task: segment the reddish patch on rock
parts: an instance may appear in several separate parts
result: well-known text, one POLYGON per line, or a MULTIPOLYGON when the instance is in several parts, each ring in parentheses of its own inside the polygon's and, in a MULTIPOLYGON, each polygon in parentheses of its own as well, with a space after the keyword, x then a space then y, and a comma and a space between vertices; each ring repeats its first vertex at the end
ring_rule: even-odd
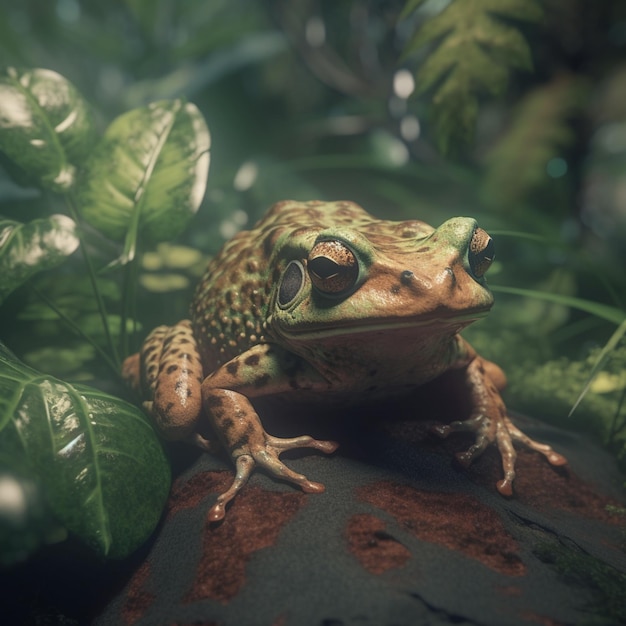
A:
POLYGON ((232 474, 225 471, 211 471, 196 474, 187 479, 179 479, 175 481, 172 487, 167 506, 167 516, 169 517, 178 513, 183 510, 195 508, 206 498, 213 493, 218 493, 227 489, 232 479, 232 474))
POLYGON ((192 622, 173 622, 167 626, 218 626, 218 623, 213 621, 208 622, 202 621, 196 621, 192 622))
POLYGON ((442 545, 479 561, 491 569, 510 576, 519 576, 526 574, 526 568, 518 554, 518 544, 506 530, 497 514, 474 498, 463 494, 420 491, 409 486, 386 481, 382 481, 357 490, 361 499, 390 513, 403 526, 419 539, 442 545))
POLYGON ((355 514, 349 519, 347 528, 348 546, 350 551, 367 571, 373 574, 381 574, 390 569, 402 567, 410 557, 410 552, 406 547, 385 532, 385 522, 379 518, 368 514, 355 514))
MULTIPOLYGON (((306 494, 299 492, 276 492, 264 490, 256 486, 247 486, 237 497, 229 509, 224 521, 218 524, 207 522, 204 532, 203 551, 193 585, 183 601, 190 603, 205 599, 212 599, 226 603, 236 595, 245 583, 245 567, 254 553, 274 544, 283 526, 290 521, 306 500, 306 494)), ((223 491, 233 478, 231 474, 224 472, 224 482, 217 491, 223 491)))
POLYGON ((566 626, 563 622, 555 620, 555 619, 530 612, 526 612, 521 616, 526 620, 535 622, 543 626, 566 626))
POLYGON ((150 567, 149 562, 145 561, 137 570, 130 581, 127 594, 123 605, 121 611, 122 618, 126 624, 130 625, 134 624, 140 620, 148 609, 156 599, 155 595, 144 590, 143 587, 150 575, 150 567))
MULTIPOLYGON (((560 509, 588 519, 594 519, 611 524, 619 525, 624 523, 624 518, 606 511, 607 505, 624 506, 617 501, 596 491, 594 487, 585 482, 566 466, 556 467, 552 466, 538 453, 525 449, 519 449, 516 465, 516 478, 514 482, 514 497, 525 504, 537 510, 560 509)), ((499 456, 495 450, 490 454, 485 454, 482 463, 476 462, 471 472, 481 484, 495 488, 495 483, 502 471, 499 456)))

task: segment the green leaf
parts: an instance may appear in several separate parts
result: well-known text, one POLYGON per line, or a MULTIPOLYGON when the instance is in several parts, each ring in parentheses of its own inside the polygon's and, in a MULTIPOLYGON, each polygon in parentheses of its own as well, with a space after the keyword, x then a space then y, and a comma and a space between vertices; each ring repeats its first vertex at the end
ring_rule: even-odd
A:
POLYGON ((400 12, 399 20, 405 19, 409 15, 424 3, 427 0, 407 0, 407 1, 401 13, 400 12))
POLYGON ((626 313, 620 309, 611 306, 596 302, 574 297, 551 292, 533 290, 495 285, 490 285, 490 289, 495 292, 506 293, 508 294, 540 299, 580 310, 586 312, 613 323, 618 324, 622 324, 626 319, 626 313))
POLYGON ((48 506, 59 523, 91 546, 101 555, 119 558, 129 554, 146 540, 157 524, 169 490, 170 476, 169 466, 161 445, 148 420, 136 407, 114 397, 87 386, 69 384, 31 369, 19 361, 0 343, 0 469, 13 471, 18 468, 44 490, 48 506))
POLYGON ((85 220, 112 239, 125 241, 126 261, 133 258, 138 235, 150 242, 157 242, 171 239, 181 232, 199 207, 205 192, 209 162, 210 135, 202 115, 194 105, 179 99, 171 101, 163 101, 129 111, 114 120, 86 163, 86 172, 78 191, 79 209, 85 220))
POLYGON ((58 73, 44 69, 21 71, 10 67, 0 73, 0 150, 34 182, 57 191, 63 191, 72 186, 75 180, 76 166, 81 163, 93 145, 95 130, 89 106, 72 84, 58 73))
POLYGON ((530 192, 552 182, 546 172, 546 167, 549 161, 563 152, 573 141, 574 133, 569 123, 571 118, 584 109, 589 93, 589 87, 586 80, 560 75, 550 83, 534 89, 523 98, 514 111, 508 131, 499 140, 485 158, 486 174, 482 195, 483 201, 492 207, 510 210, 511 206, 524 200, 530 192))
POLYGON ((442 11, 424 22, 406 47, 405 56, 429 44, 435 45, 416 72, 416 95, 434 90, 432 102, 434 123, 439 148, 444 154, 452 152, 454 147, 472 140, 478 109, 478 97, 483 94, 499 95, 506 89, 512 69, 531 69, 532 65, 530 50, 526 41, 518 30, 497 18, 495 14, 510 19, 538 21, 543 13, 535 0, 454 0, 442 11))
POLYGON ((571 409, 569 415, 570 417, 577 408, 587 393, 592 383, 597 375, 616 348, 626 332, 626 318, 614 332, 598 355, 594 364, 589 374, 587 381, 571 409))
POLYGON ((59 265, 71 254, 75 251, 79 244, 74 221, 63 215, 53 215, 48 218, 38 219, 26 224, 0 218, 0 303, 4 300, 10 293, 39 271, 50 269, 59 265))

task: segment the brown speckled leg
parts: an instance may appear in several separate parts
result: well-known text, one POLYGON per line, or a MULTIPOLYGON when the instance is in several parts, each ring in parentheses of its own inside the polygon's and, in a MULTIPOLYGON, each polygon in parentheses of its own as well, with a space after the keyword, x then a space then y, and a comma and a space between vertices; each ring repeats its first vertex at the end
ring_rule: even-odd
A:
POLYGON ((136 388, 140 388, 145 395, 144 410, 152 416, 159 431, 165 438, 173 440, 188 440, 206 450, 214 450, 214 445, 196 432, 197 423, 200 418, 202 410, 201 388, 203 373, 196 342, 191 329, 191 323, 186 319, 173 326, 159 326, 148 335, 139 354, 132 355, 125 360, 123 367, 123 375, 136 388))
POLYGON ((244 486, 257 465, 277 478, 296 484, 305 492, 316 493, 324 491, 323 484, 310 481, 307 477, 290 469, 279 459, 279 455, 288 449, 312 448, 328 454, 336 450, 337 442, 317 440, 307 435, 291 438, 279 438, 269 435, 264 429, 259 418, 248 397, 270 394, 292 388, 294 384, 307 385, 311 388, 324 383, 316 372, 310 370, 308 365, 294 362, 291 354, 288 358, 284 351, 265 345, 259 345, 231 361, 204 381, 202 391, 205 411, 224 446, 228 451, 236 466, 236 475, 230 488, 218 497, 209 514, 210 521, 218 521, 224 517, 226 506, 244 486))
POLYGON ((470 387, 473 407, 472 415, 466 420, 453 422, 447 425, 438 425, 433 428, 434 433, 446 438, 450 433, 472 431, 476 433, 475 443, 465 451, 458 454, 457 458, 466 467, 484 451, 488 445, 495 442, 501 455, 504 478, 496 483, 497 489, 502 495, 509 496, 513 493, 512 486, 515 476, 516 451, 513 445, 514 440, 540 453, 553 465, 558 466, 566 463, 566 458, 555 452, 550 446, 534 441, 522 432, 513 424, 508 416, 499 391, 506 383, 505 375, 497 365, 476 356, 467 367, 467 382, 470 387))

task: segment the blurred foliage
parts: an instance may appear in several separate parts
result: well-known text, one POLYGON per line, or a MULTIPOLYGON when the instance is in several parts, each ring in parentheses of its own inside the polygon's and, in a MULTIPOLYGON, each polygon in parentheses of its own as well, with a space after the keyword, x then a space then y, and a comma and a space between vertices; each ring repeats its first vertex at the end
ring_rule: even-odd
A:
MULTIPOLYGON (((212 160, 207 193, 191 227, 177 237, 174 250, 194 250, 209 256, 239 229, 252 225, 275 200, 351 198, 378 216, 391 219, 420 218, 437 225, 452 215, 473 215, 495 236, 499 259, 488 275, 492 284, 573 297, 625 311, 626 199, 626 4, 618 0, 421 0, 301 0, 211 0, 110 0, 5 0, 0 7, 0 64, 22 68, 49 68, 66 77, 92 106, 95 124, 100 134, 118 115, 163 99, 193 101, 210 127, 212 160)), ((493 315, 467 334, 480 350, 503 365, 512 383, 508 403, 540 415, 566 415, 586 381, 596 356, 615 330, 615 324, 563 304, 499 293, 493 315)), ((69 305, 58 284, 85 271, 75 254, 61 267, 50 271, 10 295, 0 311, 3 339, 22 357, 45 364, 50 372, 73 380, 94 379, 106 387, 117 385, 97 353, 67 321, 86 329, 97 307, 82 300, 69 305), (50 359, 56 349, 59 355, 77 354, 73 366, 66 358, 50 359), (48 301, 65 315, 43 314, 48 301)), ((139 330, 184 318, 201 263, 195 253, 174 262, 166 247, 146 249, 134 280, 140 289, 137 310, 128 312, 139 330)), ((597 380, 612 380, 610 395, 592 386, 571 423, 591 423, 600 438, 618 440, 624 433, 621 397, 626 381, 613 375, 626 365, 624 348, 614 347, 597 380)), ((8 220, 26 222, 68 212, 60 198, 31 186, 21 186, 10 171, 0 171, 0 211, 8 220)), ((97 268, 122 255, 123 247, 86 227, 81 231, 97 268)), ((105 296, 108 309, 123 305, 126 287, 105 296)), ((122 352, 137 346, 141 330, 122 352)))
MULTIPOLYGON (((492 95, 500 95, 507 86, 511 72, 515 69, 531 70, 532 64, 530 48, 520 31, 499 18, 537 22, 542 18, 541 6, 534 0, 454 0, 443 9, 425 19, 406 47, 405 54, 409 54, 428 44, 436 43, 436 47, 428 52, 416 73, 418 95, 428 92, 436 85, 432 99, 433 119, 440 150, 445 154, 455 152, 459 143, 468 143, 473 137, 478 109, 478 96, 485 92, 492 95)), ((433 5, 422 0, 408 0, 402 16, 408 16, 417 6, 433 5)))

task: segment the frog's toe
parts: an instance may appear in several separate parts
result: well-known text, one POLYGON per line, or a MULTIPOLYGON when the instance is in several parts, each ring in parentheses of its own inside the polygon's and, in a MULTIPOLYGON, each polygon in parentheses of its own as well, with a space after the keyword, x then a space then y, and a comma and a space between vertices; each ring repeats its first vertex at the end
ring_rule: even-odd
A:
POLYGON ((226 506, 237 494, 247 482, 255 466, 255 462, 252 456, 248 454, 243 454, 236 459, 236 473, 233 481, 229 489, 218 496, 216 501, 209 511, 208 516, 209 521, 214 522, 222 520, 225 515, 226 506))
POLYGON ((291 438, 279 438, 268 435, 267 438, 268 445, 281 452, 286 450, 306 447, 316 449, 327 454, 333 453, 338 447, 338 443, 333 441, 317 440, 307 435, 291 438))
POLYGON ((307 477, 292 470, 279 459, 279 454, 286 450, 306 447, 316 449, 328 454, 334 452, 338 446, 337 442, 317 440, 309 436, 303 436, 286 439, 265 435, 265 444, 255 447, 251 447, 244 453, 236 456, 236 475, 229 489, 220 495, 211 509, 208 516, 209 520, 215 522, 224 518, 227 504, 231 501, 247 482, 256 466, 262 468, 270 474, 278 478, 295 484, 307 493, 322 493, 325 489, 323 484, 311 481, 307 477))
POLYGON ((508 417, 504 417, 504 421, 508 432, 511 438, 515 441, 517 441, 526 447, 542 454, 552 466, 561 466, 567 464, 567 459, 562 455, 553 450, 551 446, 536 441, 532 439, 516 427, 508 417))

